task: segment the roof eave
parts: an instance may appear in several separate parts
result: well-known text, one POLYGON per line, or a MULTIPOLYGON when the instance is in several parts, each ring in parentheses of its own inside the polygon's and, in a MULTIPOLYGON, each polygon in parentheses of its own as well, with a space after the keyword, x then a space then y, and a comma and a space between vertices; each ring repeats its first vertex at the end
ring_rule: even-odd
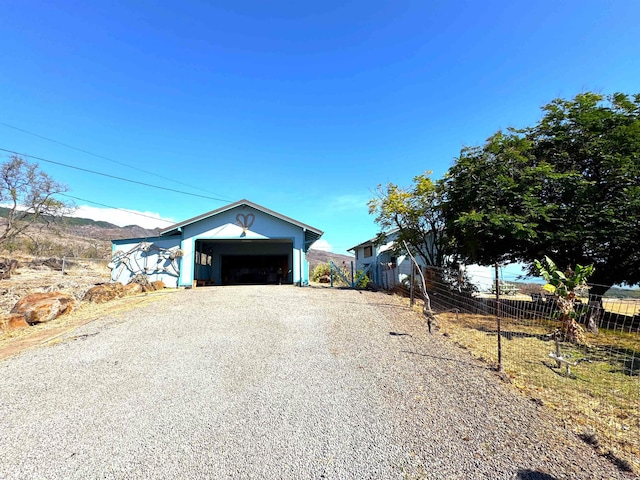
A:
POLYGON ((244 199, 225 206, 186 220, 175 224, 160 232, 160 236, 164 236, 172 234, 180 233, 182 228, 186 226, 216 215, 240 206, 245 205, 282 220, 306 230, 313 232, 318 235, 318 239, 325 232, 291 218, 244 199))

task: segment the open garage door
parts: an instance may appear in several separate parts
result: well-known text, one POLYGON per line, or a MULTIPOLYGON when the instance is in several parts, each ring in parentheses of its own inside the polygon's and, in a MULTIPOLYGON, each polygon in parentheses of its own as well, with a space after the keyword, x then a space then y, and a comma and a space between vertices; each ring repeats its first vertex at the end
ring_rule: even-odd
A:
POLYGON ((196 244, 195 259, 195 279, 198 284, 209 285, 275 284, 291 284, 293 280, 292 272, 293 258, 293 241, 281 239, 249 240, 211 240, 198 240, 196 244))
POLYGON ((286 279, 286 275, 288 264, 288 257, 284 255, 222 255, 221 262, 222 284, 274 284, 281 283, 286 279))

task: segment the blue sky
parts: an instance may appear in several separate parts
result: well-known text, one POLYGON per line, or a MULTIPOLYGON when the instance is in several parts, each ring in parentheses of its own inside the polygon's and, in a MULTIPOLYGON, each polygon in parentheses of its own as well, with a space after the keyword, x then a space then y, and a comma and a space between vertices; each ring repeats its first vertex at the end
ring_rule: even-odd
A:
POLYGON ((325 231, 324 247, 339 253, 375 235, 377 229, 365 206, 378 183, 410 184, 413 177, 429 169, 440 179, 464 146, 480 144, 499 128, 528 126, 540 118, 540 107, 557 97, 569 98, 582 91, 639 93, 640 1, 388 1, 321 2, 245 1, 94 1, 5 1, 0 12, 0 147, 74 166, 218 199, 207 199, 141 186, 41 161, 40 168, 68 186, 77 206, 94 206, 79 212, 116 223, 165 226, 245 198, 325 231), (169 222, 107 210, 103 205, 137 211, 169 222), (70 148, 15 129, 19 128, 76 148, 70 148))

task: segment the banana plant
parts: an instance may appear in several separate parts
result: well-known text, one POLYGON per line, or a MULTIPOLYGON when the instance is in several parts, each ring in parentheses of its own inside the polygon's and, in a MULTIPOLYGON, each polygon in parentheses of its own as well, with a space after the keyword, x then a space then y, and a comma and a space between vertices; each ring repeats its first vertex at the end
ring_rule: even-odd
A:
POLYGON ((545 256, 543 261, 534 260, 534 265, 537 271, 548 283, 542 288, 558 296, 559 319, 562 323, 561 330, 566 340, 575 343, 586 344, 584 330, 575 320, 576 314, 574 301, 579 290, 587 288, 587 278, 594 273, 594 266, 590 265, 584 266, 580 265, 576 265, 575 269, 568 268, 564 271, 549 257, 545 256))
POLYGON ((549 256, 544 256, 544 263, 537 260, 533 261, 538 272, 547 282, 544 288, 552 293, 554 293, 560 297, 573 300, 576 295, 576 291, 586 288, 587 279, 592 275, 595 269, 593 265, 581 266, 583 265, 576 265, 575 270, 568 268, 563 272, 549 256))

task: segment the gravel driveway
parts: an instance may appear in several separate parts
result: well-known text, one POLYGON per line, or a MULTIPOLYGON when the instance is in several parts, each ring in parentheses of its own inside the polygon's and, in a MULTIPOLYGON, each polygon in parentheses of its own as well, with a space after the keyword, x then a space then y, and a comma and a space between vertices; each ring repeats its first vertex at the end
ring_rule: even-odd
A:
POLYGON ((544 408, 512 391, 494 373, 438 334, 429 337, 419 317, 393 297, 378 293, 283 286, 201 288, 179 291, 133 311, 101 318, 72 332, 47 347, 30 350, 0 363, 0 478, 51 479, 127 478, 406 479, 605 479, 628 478, 573 435, 556 426, 544 408))

